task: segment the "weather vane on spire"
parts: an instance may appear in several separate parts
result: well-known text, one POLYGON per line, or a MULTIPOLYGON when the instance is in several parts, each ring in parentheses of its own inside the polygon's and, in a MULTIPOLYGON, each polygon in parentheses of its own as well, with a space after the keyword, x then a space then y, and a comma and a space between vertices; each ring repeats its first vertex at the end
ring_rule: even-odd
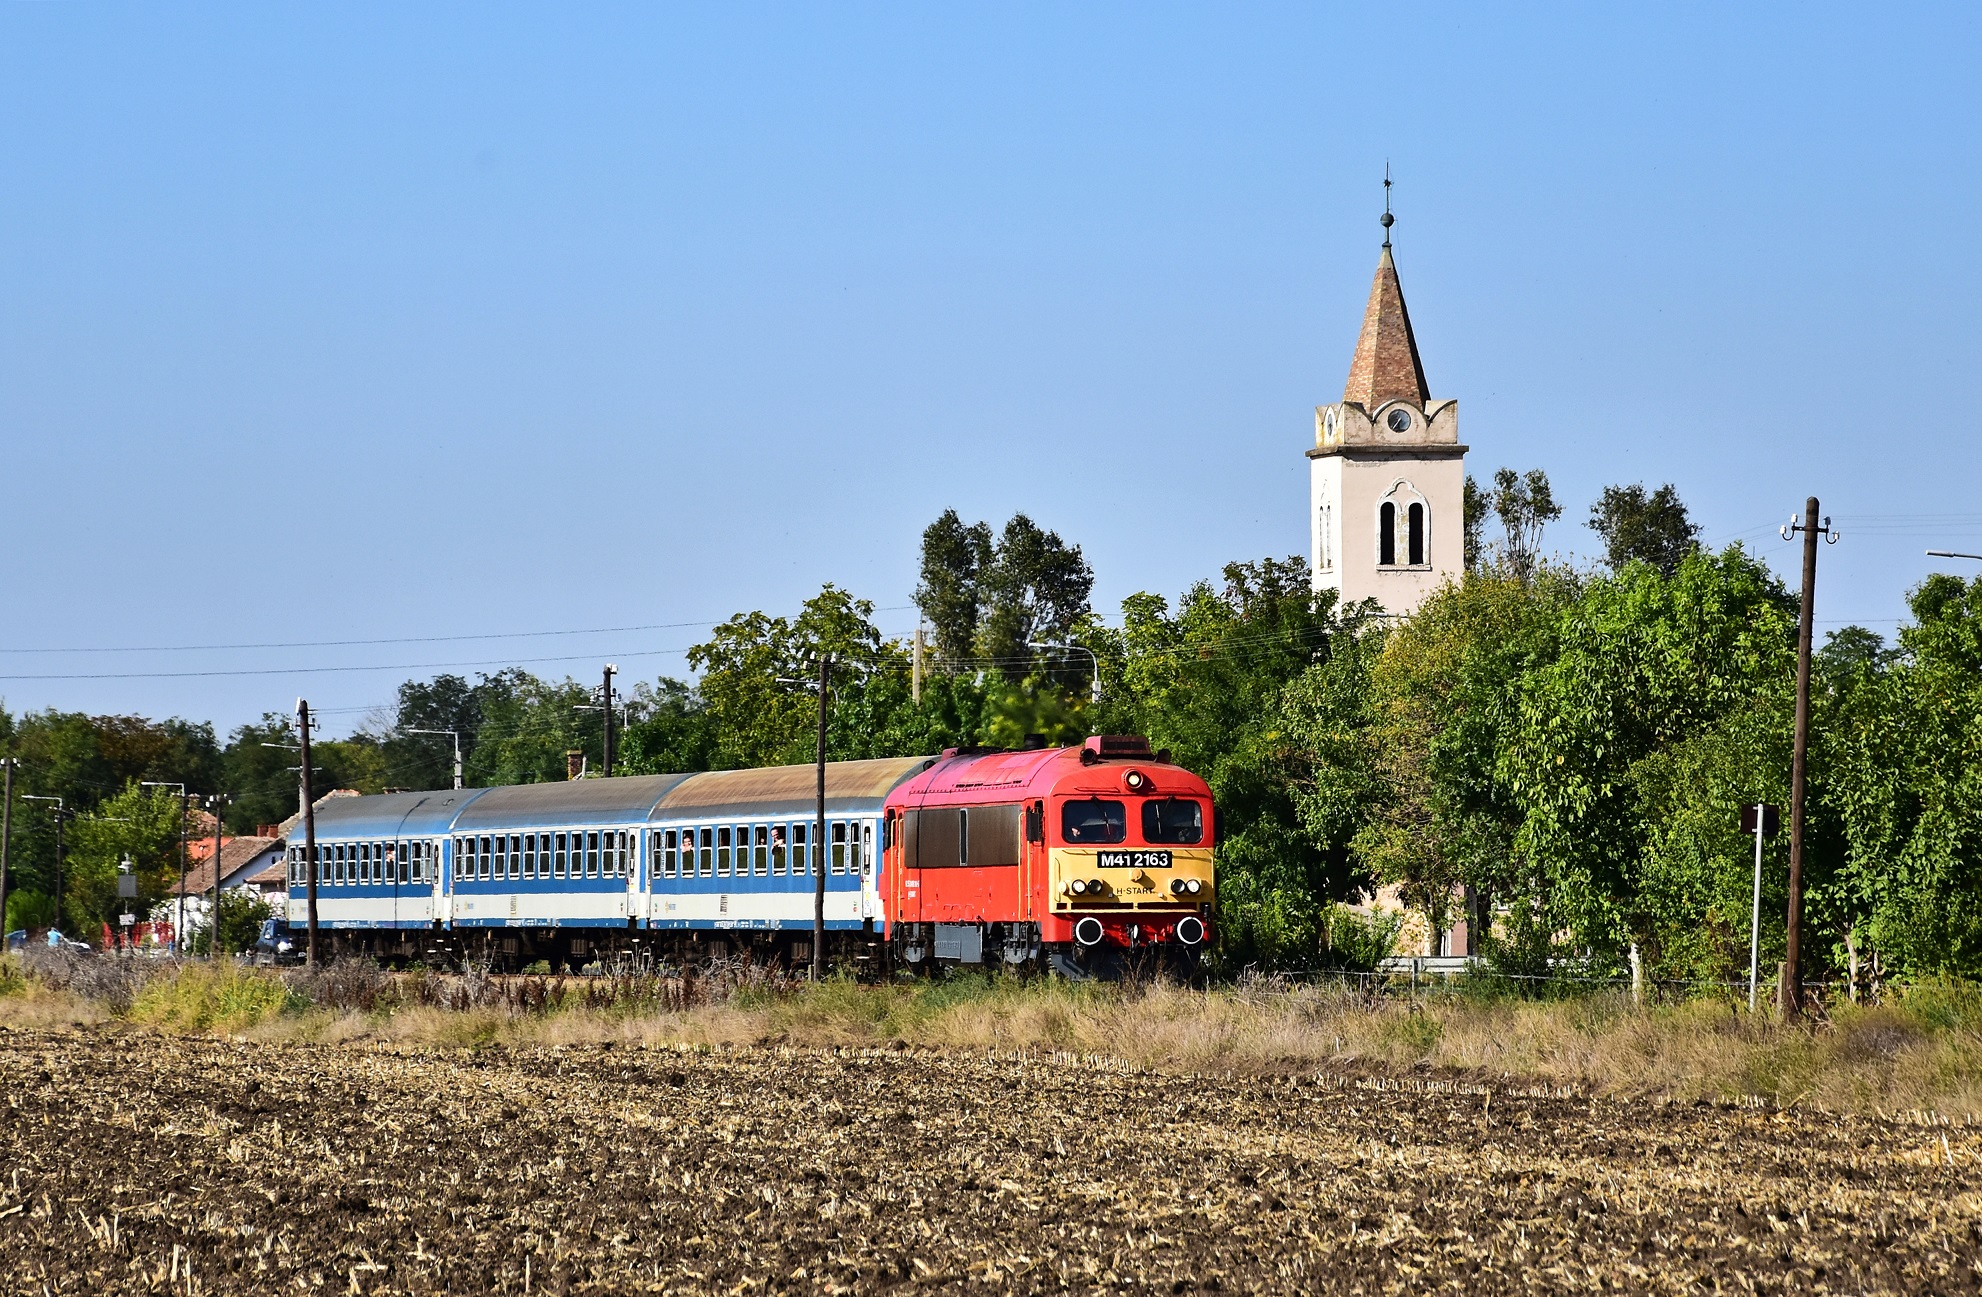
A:
POLYGON ((1392 184, 1389 164, 1386 159, 1385 177, 1383 182, 1384 188, 1384 211, 1380 221, 1384 229, 1384 241, 1383 246, 1388 249, 1391 245, 1390 229, 1394 222, 1394 217, 1390 210, 1390 192, 1392 184))

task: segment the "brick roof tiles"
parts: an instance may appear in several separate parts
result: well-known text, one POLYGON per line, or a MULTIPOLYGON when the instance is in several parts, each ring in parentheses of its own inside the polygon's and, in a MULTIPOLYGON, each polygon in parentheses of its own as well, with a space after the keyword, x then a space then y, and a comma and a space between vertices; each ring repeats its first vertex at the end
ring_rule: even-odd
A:
POLYGON ((1388 401, 1402 399, 1423 406, 1429 399, 1429 393, 1390 248, 1387 243, 1382 251, 1348 378, 1343 400, 1360 404, 1369 411, 1388 401))

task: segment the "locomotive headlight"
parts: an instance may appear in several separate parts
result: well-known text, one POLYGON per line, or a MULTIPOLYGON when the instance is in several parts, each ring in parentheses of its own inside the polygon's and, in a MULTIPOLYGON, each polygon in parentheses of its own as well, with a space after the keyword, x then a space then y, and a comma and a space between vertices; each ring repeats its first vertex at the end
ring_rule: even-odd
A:
POLYGON ((1085 880, 1075 879, 1068 884, 1068 891, 1073 895, 1077 896, 1084 895, 1087 889, 1087 884, 1085 880))
POLYGON ((1096 879, 1088 880, 1087 888, 1090 895, 1100 895, 1106 890, 1102 880, 1096 879))
POLYGON ((1185 889, 1190 895, 1195 895, 1201 892, 1203 885, 1201 880, 1193 878, 1186 881, 1185 885, 1185 889))
POLYGON ((1187 888, 1186 880, 1179 878, 1173 878, 1170 884, 1170 890, 1173 895, 1180 895, 1184 894, 1187 888))
POLYGON ((1131 791, 1139 791, 1146 787, 1148 780, 1140 771, 1130 770, 1125 777, 1126 787, 1131 791))

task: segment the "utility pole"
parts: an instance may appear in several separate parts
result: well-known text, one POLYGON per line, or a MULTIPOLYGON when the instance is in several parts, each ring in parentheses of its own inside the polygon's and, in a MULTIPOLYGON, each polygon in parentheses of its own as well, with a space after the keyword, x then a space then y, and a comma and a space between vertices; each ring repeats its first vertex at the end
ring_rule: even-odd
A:
POLYGON ((222 814, 227 798, 224 794, 215 793, 206 799, 215 820, 213 843, 213 877, 211 893, 209 955, 211 960, 217 961, 221 955, 220 934, 220 900, 222 869, 223 827, 222 814))
POLYGON ((0 758, 0 770, 4 770, 4 800, 0 800, 0 927, 5 927, 4 922, 8 869, 10 861, 11 815, 14 770, 19 761, 11 757, 0 758))
POLYGON ((914 635, 912 653, 912 702, 919 706, 921 700, 924 665, 925 639, 923 626, 919 623, 914 635))
POLYGON ((826 768, 829 677, 831 668, 831 655, 822 653, 818 686, 818 709, 816 775, 815 876, 813 943, 810 980, 816 984, 822 975, 825 949, 825 926, 826 880, 830 857, 830 844, 827 839, 826 802, 826 768))
POLYGON ((614 753, 613 679, 617 671, 616 665, 606 664, 604 668, 602 692, 602 705, 604 717, 603 758, 603 775, 609 778, 613 776, 614 753))
MULTIPOLYGON (((299 698, 297 702, 298 725, 300 734, 302 813, 305 832, 305 865, 307 872, 307 900, 308 938, 306 960, 310 967, 317 967, 319 925, 318 892, 319 870, 314 821, 313 776, 310 744, 311 722, 307 700, 299 698)), ((457 761, 457 788, 459 766, 457 761)))
POLYGON ((1823 535, 1829 544, 1839 539, 1827 516, 1819 521, 1819 499, 1808 496, 1802 522, 1785 525, 1780 533, 1786 541, 1797 532, 1803 533, 1803 558, 1791 786, 1791 829, 1785 961, 1780 997, 1782 1015, 1787 1019, 1801 1013, 1800 929, 1805 835, 1805 802, 1810 701, 1814 599, 1818 536, 1823 535))

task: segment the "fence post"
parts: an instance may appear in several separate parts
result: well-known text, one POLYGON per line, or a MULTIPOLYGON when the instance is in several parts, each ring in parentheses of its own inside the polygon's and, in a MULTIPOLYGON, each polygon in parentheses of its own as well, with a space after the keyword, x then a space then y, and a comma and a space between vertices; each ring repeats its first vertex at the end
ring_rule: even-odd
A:
POLYGON ((1635 1006, 1642 1007, 1643 1001, 1643 971, 1639 948, 1637 942, 1631 942, 1629 949, 1629 960, 1631 971, 1631 992, 1635 1006))

